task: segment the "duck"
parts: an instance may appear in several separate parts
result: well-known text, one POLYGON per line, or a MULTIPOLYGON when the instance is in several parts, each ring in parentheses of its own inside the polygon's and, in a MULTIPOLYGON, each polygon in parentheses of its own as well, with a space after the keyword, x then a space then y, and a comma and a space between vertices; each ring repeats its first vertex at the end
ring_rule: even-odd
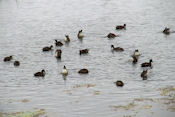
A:
POLYGON ((65 35, 66 39, 65 37, 65 41, 66 43, 70 42, 70 40, 69 35, 65 35))
POLYGON ((52 44, 50 47, 47 46, 43 48, 43 51, 48 51, 52 50, 52 46, 53 48, 52 44))
POLYGON ((138 60, 137 56, 132 56, 132 60, 133 58, 132 63, 135 64, 136 64, 138 60))
POLYGON ((147 80, 147 70, 143 70, 142 74, 141 72, 141 78, 142 76, 143 80, 147 80))
POLYGON ((77 37, 79 38, 77 39, 81 39, 85 36, 82 34, 82 30, 81 29, 78 33, 77 37))
POLYGON ((162 32, 167 35, 170 34, 170 28, 165 27, 165 28, 162 32))
POLYGON ((122 25, 120 25, 116 26, 116 30, 126 29, 126 24, 122 25))
POLYGON ((64 66, 62 70, 61 74, 65 76, 68 75, 68 72, 65 65, 64 66))
POLYGON ((13 59, 12 55, 10 56, 5 57, 3 61, 5 62, 10 61, 13 59))
POLYGON ((57 49, 56 52, 56 57, 57 59, 61 59, 62 50, 61 49, 57 49))
POLYGON ((149 62, 142 63, 141 66, 142 67, 152 67, 152 62, 153 62, 151 58, 149 62))
POLYGON ((43 70, 45 69, 41 70, 41 72, 37 72, 33 75, 36 77, 44 77, 45 75, 45 70, 43 70))
POLYGON ((79 54, 81 55, 82 54, 87 54, 89 51, 89 49, 82 49, 84 50, 79 50, 79 54))
POLYGON ((115 51, 124 51, 124 49, 120 47, 116 47, 115 49, 114 45, 111 45, 112 50, 115 51))
POLYGON ((20 64, 20 62, 18 61, 14 61, 14 66, 19 66, 20 64))
POLYGON ((136 57, 140 56, 139 50, 137 49, 136 49, 133 54, 133 56, 137 56, 136 57))
POLYGON ((90 72, 88 70, 84 68, 84 69, 79 70, 78 73, 82 74, 86 74, 90 72))
POLYGON ((113 33, 110 33, 106 36, 109 38, 116 38, 114 37, 118 36, 113 33))
POLYGON ((118 80, 114 83, 116 83, 116 86, 121 87, 125 86, 124 85, 124 83, 120 80, 118 80))
POLYGON ((63 43, 61 41, 57 41, 55 38, 55 46, 63 46, 63 43))

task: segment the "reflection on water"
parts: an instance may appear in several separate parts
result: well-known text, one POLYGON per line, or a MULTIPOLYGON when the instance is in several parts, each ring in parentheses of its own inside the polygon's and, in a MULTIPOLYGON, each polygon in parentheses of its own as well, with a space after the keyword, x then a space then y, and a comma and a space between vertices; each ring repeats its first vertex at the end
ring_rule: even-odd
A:
MULTIPOLYGON (((130 102, 137 98, 149 98, 153 99, 162 98, 157 89, 169 86, 174 86, 175 82, 174 78, 175 60, 175 44, 174 33, 167 36, 160 32, 167 26, 175 30, 174 22, 175 16, 175 2, 172 0, 111 0, 94 0, 92 1, 86 0, 12 0, 0 0, 0 59, 0 112, 12 112, 26 111, 36 109, 45 109, 49 117, 61 116, 64 117, 86 117, 93 116, 97 117, 106 116, 115 116, 134 115, 135 111, 126 111, 128 110, 115 111, 116 107, 128 106, 130 102), (41 48, 54 44, 54 39, 64 42, 65 34, 70 36, 70 43, 61 47, 54 47, 54 50, 58 49, 62 49, 62 57, 59 62, 55 57, 55 51, 43 53, 41 48), (148 80, 144 81, 140 78, 140 74, 143 70, 140 66, 140 64, 149 60, 153 58, 153 68, 148 71, 148 80), (135 49, 138 49, 142 55, 140 56, 137 64, 133 66, 129 59, 135 49), (3 58, 10 55, 15 55, 13 60, 20 60, 20 67, 14 67, 12 62, 4 63, 3 58), (33 73, 42 69, 46 69, 46 75, 44 79, 33 77, 33 73), (111 53, 111 44, 124 48, 125 52, 119 52, 111 53), (60 74, 64 64, 67 67, 69 74, 66 79, 60 74), (114 26, 127 23, 126 30, 116 31, 114 26), (79 56, 79 49, 89 48, 89 55, 79 56), (108 39, 104 37, 110 32, 121 35, 113 39, 108 39), (81 75, 77 73, 81 68, 86 68, 90 71, 88 75, 81 75), (82 41, 77 39, 77 32, 82 29, 85 36, 82 41), (116 87, 114 83, 117 80, 122 80, 126 85, 121 88, 116 87), (26 98, 27 102, 23 102, 26 98)), ((160 103, 152 104, 154 103, 145 104, 141 105, 137 108, 151 108, 152 110, 148 112, 145 109, 134 116, 155 116, 163 117, 168 115, 168 117, 174 117, 174 112, 165 109, 163 111, 160 103)))

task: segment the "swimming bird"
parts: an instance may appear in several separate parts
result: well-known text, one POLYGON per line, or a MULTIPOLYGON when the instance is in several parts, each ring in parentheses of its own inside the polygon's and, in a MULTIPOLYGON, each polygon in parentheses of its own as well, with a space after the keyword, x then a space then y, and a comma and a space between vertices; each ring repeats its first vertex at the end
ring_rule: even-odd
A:
POLYGON ((89 51, 89 49, 82 49, 84 50, 79 50, 79 54, 81 55, 82 54, 87 54, 89 51))
POLYGON ((124 85, 124 83, 120 80, 118 80, 114 83, 116 83, 116 86, 121 87, 125 86, 124 85))
POLYGON ((82 34, 82 30, 80 30, 77 35, 78 39, 81 39, 85 36, 82 34))
POLYGON ((90 72, 86 69, 82 69, 77 72, 81 74, 86 74, 90 72))
POLYGON ((5 57, 3 61, 5 62, 10 61, 11 61, 13 57, 11 56, 13 55, 5 57))
POLYGON ((116 38, 114 37, 118 36, 113 33, 110 33, 106 36, 109 38, 116 38))
POLYGON ((44 77, 45 76, 45 72, 44 68, 41 72, 37 72, 33 75, 36 77, 44 77))
POLYGON ((132 59, 133 64, 136 64, 138 60, 137 56, 132 56, 133 61, 132 59))
POLYGON ((142 74, 141 72, 141 78, 142 76, 143 80, 147 80, 147 70, 143 70, 142 74))
POLYGON ((14 66, 19 66, 20 64, 20 62, 18 61, 14 61, 14 66))
POLYGON ((139 50, 137 49, 136 49, 133 54, 133 56, 137 56, 136 57, 140 56, 139 50))
POLYGON ((164 28, 163 33, 167 35, 170 34, 170 28, 165 27, 165 30, 164 28))
POLYGON ((70 40, 69 35, 65 35, 65 41, 66 43, 70 42, 70 40))
POLYGON ((116 26, 116 30, 126 29, 126 24, 122 25, 120 25, 116 26))
POLYGON ((63 46, 63 43, 61 41, 57 41, 55 38, 55 46, 63 46))
POLYGON ((61 74, 65 76, 68 75, 68 72, 65 65, 62 70, 61 74))
POLYGON ((61 49, 57 49, 56 52, 56 57, 57 59, 61 59, 62 50, 61 49))
POLYGON ((50 47, 47 46, 43 48, 43 51, 48 51, 52 50, 52 46, 53 48, 52 44, 50 47))
POLYGON ((152 62, 153 62, 151 58, 149 62, 142 63, 141 66, 142 67, 152 67, 152 62))
POLYGON ((120 47, 116 47, 115 49, 114 45, 111 45, 112 50, 115 51, 124 51, 124 49, 120 47))

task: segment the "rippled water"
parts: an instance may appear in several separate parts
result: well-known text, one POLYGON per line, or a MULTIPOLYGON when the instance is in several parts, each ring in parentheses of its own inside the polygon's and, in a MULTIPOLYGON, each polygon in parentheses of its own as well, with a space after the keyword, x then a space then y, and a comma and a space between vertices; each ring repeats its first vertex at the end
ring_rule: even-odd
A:
MULTIPOLYGON (((90 0, 15 0, 0 0, 0 65, 0 112, 14 112, 30 110, 37 108, 45 108, 49 117, 61 116, 62 117, 104 117, 108 116, 113 117, 125 115, 127 111, 115 112, 110 106, 126 104, 135 98, 161 98, 160 94, 156 89, 168 86, 175 86, 175 34, 171 34, 167 36, 161 33, 165 26, 175 30, 175 0, 90 0), (54 38, 64 42, 64 35, 69 34, 71 41, 69 45, 65 45, 61 48, 63 52, 61 61, 56 60, 54 51, 43 53, 41 48, 54 44, 54 38), (149 60, 151 57, 153 60, 153 68, 148 71, 148 80, 144 81, 139 77, 142 70, 140 64, 149 60), (142 53, 137 65, 133 65, 129 60, 131 55, 136 48, 142 53), (12 62, 4 63, 3 58, 10 55, 14 55, 14 60, 19 60, 22 64, 18 67, 14 67, 12 62), (45 79, 32 77, 34 73, 44 68, 46 71, 45 79), (117 46, 123 47, 126 51, 112 53, 110 47, 111 43, 117 46), (68 68, 69 74, 65 81, 60 73, 64 64, 68 68), (121 31, 115 31, 115 25, 127 23, 127 30, 121 31), (83 41, 79 41, 76 36, 79 29, 82 29, 85 36, 83 41), (80 75, 77 73, 80 68, 89 68, 89 75, 80 75), (118 34, 121 36, 114 39, 108 39, 104 37, 110 32, 118 34), (126 85, 122 88, 117 88, 114 83, 117 80, 122 80, 126 85), (79 50, 86 48, 90 50, 88 55, 83 56, 79 56, 79 50), (26 103, 22 103, 23 98, 30 101, 26 103), (88 83, 94 86, 87 88, 88 83)), ((163 116, 174 117, 174 112, 170 112, 165 109, 161 109, 162 104, 158 104, 152 109, 154 116, 165 117, 163 116)), ((146 111, 141 111, 139 116, 145 117, 151 115, 146 111)), ((55 49, 60 47, 53 47, 55 49)))

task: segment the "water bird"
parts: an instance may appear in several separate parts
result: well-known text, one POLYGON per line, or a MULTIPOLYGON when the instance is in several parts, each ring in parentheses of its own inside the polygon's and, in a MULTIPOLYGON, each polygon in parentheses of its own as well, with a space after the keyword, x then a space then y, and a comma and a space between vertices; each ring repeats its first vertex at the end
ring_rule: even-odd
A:
POLYGON ((79 70, 78 73, 82 74, 86 74, 90 72, 88 70, 84 68, 84 69, 79 70))
POLYGON ((116 26, 116 30, 126 29, 126 24, 122 25, 120 25, 116 26))
POLYGON ((85 36, 82 34, 82 30, 80 30, 77 35, 78 39, 81 39, 85 36))
POLYGON ((142 63, 141 66, 142 67, 152 67, 152 62, 153 62, 151 58, 149 62, 142 63))
POLYGON ((20 62, 18 61, 14 61, 14 66, 19 66, 20 64, 20 62))
POLYGON ((33 75, 36 77, 44 77, 45 75, 45 70, 43 70, 45 69, 41 70, 41 72, 37 72, 33 75))
POLYGON ((143 70, 142 74, 141 72, 141 78, 142 76, 143 80, 147 80, 147 70, 143 70))
POLYGON ((57 41, 55 38, 55 46, 63 46, 63 43, 61 41, 57 41))
POLYGON ((136 49, 133 54, 132 56, 136 56, 136 57, 140 56, 139 50, 137 49, 136 49))
POLYGON ((114 83, 116 83, 116 86, 121 87, 125 86, 124 85, 124 83, 120 80, 118 80, 114 83))
POLYGON ((132 59, 133 64, 135 64, 139 61, 138 60, 137 56, 132 56, 133 61, 132 59))
POLYGON ((170 34, 170 28, 165 27, 165 30, 164 28, 163 33, 167 35, 170 34))
POLYGON ((5 57, 3 61, 5 62, 10 61, 13 59, 12 55, 10 56, 5 57))
POLYGON ((89 49, 82 49, 84 50, 79 50, 79 54, 81 55, 82 54, 87 54, 89 51, 89 49))
POLYGON ((118 36, 113 33, 110 33, 106 36, 109 38, 116 38, 114 37, 118 36))
POLYGON ((62 50, 61 49, 57 49, 56 52, 56 57, 57 59, 61 59, 62 50))
POLYGON ((120 51, 124 51, 124 49, 120 47, 114 47, 114 45, 111 45, 112 50, 117 52, 120 51))
POLYGON ((70 42, 70 40, 69 35, 65 35, 65 41, 66 43, 70 42))
POLYGON ((61 74, 65 76, 68 75, 68 72, 65 65, 62 70, 61 74))
POLYGON ((53 46, 52 45, 49 47, 47 46, 42 49, 44 51, 48 51, 52 50, 53 46))

